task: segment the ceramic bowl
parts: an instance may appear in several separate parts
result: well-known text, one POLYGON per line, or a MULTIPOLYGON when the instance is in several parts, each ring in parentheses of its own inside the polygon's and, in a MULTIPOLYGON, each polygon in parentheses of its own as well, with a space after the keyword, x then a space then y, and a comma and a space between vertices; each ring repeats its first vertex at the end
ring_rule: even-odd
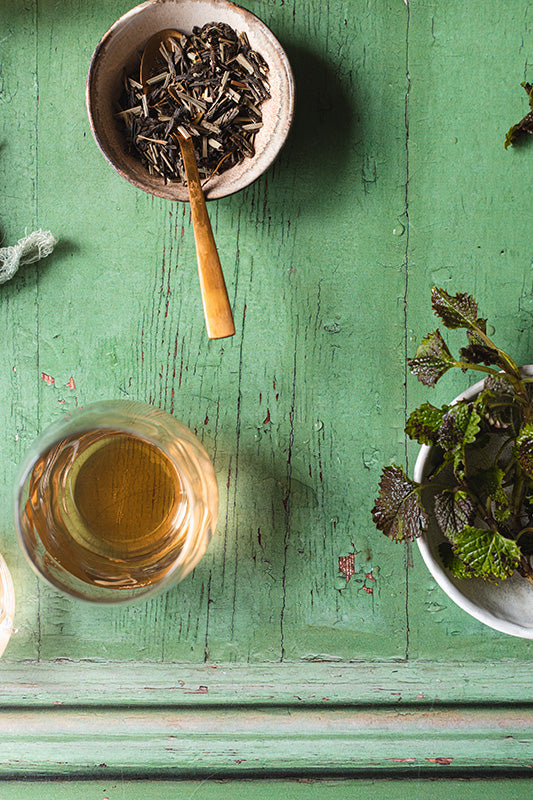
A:
MULTIPOLYGON (((489 582, 479 578, 460 579, 455 577, 444 567, 439 551, 439 545, 446 540, 436 522, 430 515, 430 521, 427 531, 417 540, 420 552, 434 579, 449 597, 461 608, 477 620, 498 631, 521 638, 533 639, 533 586, 516 572, 510 577, 498 583, 489 582)), ((423 444, 420 450, 413 473, 414 480, 420 483, 435 465, 438 457, 435 448, 423 444)), ((472 386, 456 398, 453 402, 472 399, 482 390, 483 380, 472 386)), ((533 366, 522 367, 523 374, 533 376, 533 366)))
POLYGON ((129 11, 113 24, 96 47, 89 68, 86 91, 87 110, 92 131, 100 150, 111 165, 119 174, 140 189, 166 199, 188 201, 188 188, 179 182, 165 183, 162 178, 150 175, 140 160, 128 153, 125 127, 116 115, 120 109, 118 103, 122 90, 124 74, 132 72, 139 63, 144 46, 150 37, 161 30, 171 28, 190 35, 193 27, 212 22, 226 22, 239 33, 245 32, 252 48, 260 53, 269 65, 269 78, 271 97, 262 104, 263 124, 255 139, 255 156, 212 178, 205 186, 206 199, 220 198, 241 190, 260 176, 274 161, 285 141, 292 121, 294 104, 294 82, 291 68, 284 50, 267 26, 253 14, 226 0, 149 0, 129 11))

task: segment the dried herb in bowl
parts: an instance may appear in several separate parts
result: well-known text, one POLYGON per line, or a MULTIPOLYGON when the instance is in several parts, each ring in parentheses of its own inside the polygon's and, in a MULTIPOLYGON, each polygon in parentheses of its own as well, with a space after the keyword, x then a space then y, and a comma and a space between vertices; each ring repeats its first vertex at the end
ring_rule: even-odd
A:
POLYGON ((141 85, 139 71, 126 77, 120 115, 126 123, 130 147, 145 164, 150 174, 158 175, 169 181, 186 182, 180 150, 176 137, 178 132, 193 138, 200 176, 204 181, 255 155, 254 142, 257 132, 262 126, 261 104, 269 97, 268 66, 262 56, 252 49, 245 33, 237 33, 229 24, 213 22, 193 29, 193 34, 169 38, 160 48, 159 71, 141 85))

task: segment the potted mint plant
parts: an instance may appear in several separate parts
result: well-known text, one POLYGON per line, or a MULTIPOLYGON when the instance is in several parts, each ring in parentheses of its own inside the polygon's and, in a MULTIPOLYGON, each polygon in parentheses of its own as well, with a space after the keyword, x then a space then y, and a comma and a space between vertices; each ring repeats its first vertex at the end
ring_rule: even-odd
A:
POLYGON ((372 514, 377 528, 394 541, 418 541, 424 560, 437 581, 453 600, 472 615, 494 628, 514 635, 533 638, 533 457, 533 369, 520 367, 488 337, 486 320, 479 316, 477 302, 468 294, 451 295, 435 286, 432 290, 432 308, 446 328, 466 330, 466 343, 455 358, 438 329, 423 338, 413 358, 408 360, 409 369, 425 385, 433 387, 452 367, 484 374, 484 379, 448 404, 438 407, 426 402, 410 414, 406 427, 407 435, 422 445, 412 480, 401 466, 393 464, 384 468, 372 514))

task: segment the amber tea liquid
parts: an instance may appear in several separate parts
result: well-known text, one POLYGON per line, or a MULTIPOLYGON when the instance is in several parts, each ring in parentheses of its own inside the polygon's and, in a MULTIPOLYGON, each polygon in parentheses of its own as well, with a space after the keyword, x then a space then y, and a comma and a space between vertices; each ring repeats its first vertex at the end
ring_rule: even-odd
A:
POLYGON ((161 580, 176 562, 187 534, 188 516, 187 496, 175 466, 163 451, 147 440, 120 430, 89 430, 64 439, 45 452, 35 464, 30 477, 28 497, 22 519, 24 528, 41 541, 49 557, 70 573, 85 582, 117 589, 131 589, 150 585, 161 580))

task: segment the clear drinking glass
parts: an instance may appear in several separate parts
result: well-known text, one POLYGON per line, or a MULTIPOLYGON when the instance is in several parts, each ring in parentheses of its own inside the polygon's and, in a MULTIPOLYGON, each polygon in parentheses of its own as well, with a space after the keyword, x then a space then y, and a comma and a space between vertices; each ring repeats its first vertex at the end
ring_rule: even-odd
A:
POLYGON ((15 522, 21 544, 34 570, 58 589, 77 598, 98 602, 118 602, 144 598, 179 581, 192 570, 204 554, 216 526, 218 507, 218 489, 212 463, 197 437, 170 414, 143 403, 126 401, 108 401, 89 405, 47 428, 31 447, 23 463, 15 491, 15 522))
POLYGON ((4 558, 0 554, 0 656, 2 655, 9 641, 11 634, 15 632, 13 625, 15 609, 15 596, 12 578, 4 558))

